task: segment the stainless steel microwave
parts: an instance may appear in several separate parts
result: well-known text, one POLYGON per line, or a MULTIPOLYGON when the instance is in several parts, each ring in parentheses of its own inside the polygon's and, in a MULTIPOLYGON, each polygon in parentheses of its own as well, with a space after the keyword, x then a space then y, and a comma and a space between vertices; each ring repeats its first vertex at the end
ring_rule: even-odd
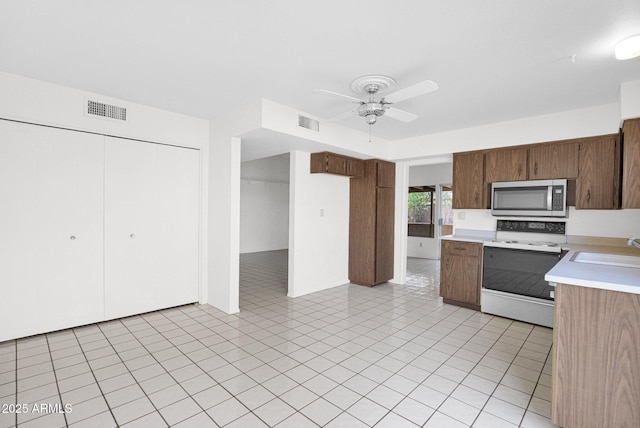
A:
POLYGON ((492 183, 491 192, 491 213, 495 216, 562 217, 567 217, 568 213, 566 204, 567 182, 566 178, 556 180, 539 180, 492 183))

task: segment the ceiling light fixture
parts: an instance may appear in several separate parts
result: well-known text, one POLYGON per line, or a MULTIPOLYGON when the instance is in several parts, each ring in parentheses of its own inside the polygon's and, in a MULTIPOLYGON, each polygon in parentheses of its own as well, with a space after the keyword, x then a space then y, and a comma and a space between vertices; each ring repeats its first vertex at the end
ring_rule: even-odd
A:
POLYGON ((624 60, 634 58, 640 56, 640 34, 638 34, 627 38, 619 42, 615 47, 615 55, 616 59, 620 60, 624 60))

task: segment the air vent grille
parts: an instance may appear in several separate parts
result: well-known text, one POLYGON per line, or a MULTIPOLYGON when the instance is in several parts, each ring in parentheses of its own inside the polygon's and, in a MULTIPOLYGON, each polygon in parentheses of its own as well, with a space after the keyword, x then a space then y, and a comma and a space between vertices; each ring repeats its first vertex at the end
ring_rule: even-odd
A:
POLYGON ((298 117, 298 126, 318 132, 319 132, 319 121, 300 115, 298 117))
POLYGON ((87 105, 87 114, 91 115, 124 121, 128 120, 127 119, 126 112, 126 108, 107 104, 90 100, 88 100, 87 105))

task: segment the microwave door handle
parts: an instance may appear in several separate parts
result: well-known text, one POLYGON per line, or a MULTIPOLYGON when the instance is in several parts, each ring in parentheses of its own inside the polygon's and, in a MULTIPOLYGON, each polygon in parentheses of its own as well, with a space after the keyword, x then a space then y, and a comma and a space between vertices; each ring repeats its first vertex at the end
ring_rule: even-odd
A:
POLYGON ((548 187, 547 196, 547 209, 548 211, 552 211, 553 209, 553 185, 549 185, 548 187))

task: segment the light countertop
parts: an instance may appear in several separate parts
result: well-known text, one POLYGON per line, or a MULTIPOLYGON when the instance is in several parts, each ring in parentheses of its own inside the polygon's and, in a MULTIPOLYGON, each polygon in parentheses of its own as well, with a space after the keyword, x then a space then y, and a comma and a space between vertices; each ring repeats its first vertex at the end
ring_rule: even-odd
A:
POLYGON ((617 291, 640 294, 640 268, 626 267, 574 262, 574 257, 580 252, 631 255, 640 257, 640 250, 629 247, 590 245, 570 245, 571 251, 545 275, 545 280, 552 282, 617 291))
POLYGON ((491 231, 470 229, 458 229, 455 234, 451 235, 442 236, 441 239, 446 240, 462 241, 471 242, 482 243, 485 241, 491 240, 495 238, 495 231, 491 231))
POLYGON ((450 235, 442 236, 441 239, 443 240, 462 241, 479 243, 483 243, 486 239, 481 238, 481 237, 470 235, 462 235, 456 234, 454 235, 450 235))

